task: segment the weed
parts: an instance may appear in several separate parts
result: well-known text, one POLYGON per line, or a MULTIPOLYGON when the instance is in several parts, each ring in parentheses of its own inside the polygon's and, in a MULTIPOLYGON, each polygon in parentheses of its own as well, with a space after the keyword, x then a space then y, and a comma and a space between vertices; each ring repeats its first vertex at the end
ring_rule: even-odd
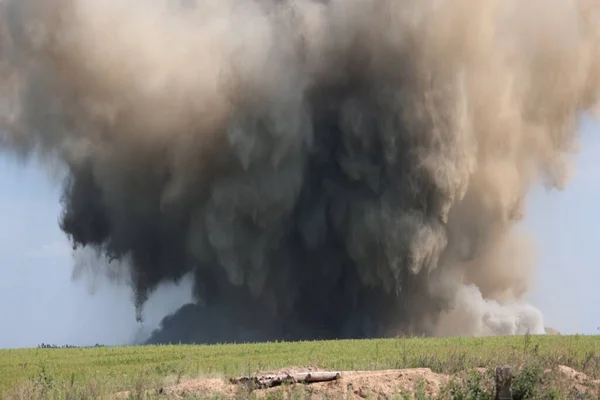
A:
POLYGON ((541 384, 544 371, 541 365, 537 361, 524 366, 516 375, 513 379, 513 396, 514 400, 534 399, 538 395, 541 384))
POLYGON ((427 396, 425 388, 425 383, 423 379, 419 379, 416 385, 415 390, 415 396, 416 400, 427 400, 427 396))

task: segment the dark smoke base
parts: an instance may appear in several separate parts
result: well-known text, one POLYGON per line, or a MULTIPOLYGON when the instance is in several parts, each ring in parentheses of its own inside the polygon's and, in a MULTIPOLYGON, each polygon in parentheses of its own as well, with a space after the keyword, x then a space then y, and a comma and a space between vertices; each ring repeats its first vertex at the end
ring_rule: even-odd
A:
MULTIPOLYGON (((184 246, 191 217, 182 212, 181 219, 168 219, 161 212, 157 198, 147 217, 129 221, 129 244, 114 242, 122 238, 124 226, 114 232, 102 203, 102 194, 90 172, 81 171, 68 179, 64 196, 65 212, 60 226, 78 245, 99 247, 115 260, 130 255, 137 292, 138 320, 142 319, 141 308, 150 292, 159 282, 179 279, 191 269, 194 275, 195 295, 203 304, 185 306, 172 316, 165 318, 159 331, 154 332, 148 343, 202 343, 382 337, 400 334, 433 334, 424 323, 423 315, 436 315, 442 310, 436 301, 443 301, 429 296, 424 276, 410 274, 406 268, 397 276, 389 278, 394 288, 388 292, 378 285, 371 287, 364 285, 344 242, 352 219, 369 209, 376 209, 383 196, 395 190, 380 163, 383 159, 382 145, 374 133, 371 146, 376 150, 361 156, 380 176, 376 187, 352 178, 340 166, 349 156, 343 132, 338 124, 341 100, 334 100, 329 107, 315 106, 309 111, 316 134, 302 171, 303 181, 297 198, 292 200, 293 209, 274 220, 276 229, 264 232, 245 214, 238 215, 238 228, 244 229, 248 242, 241 251, 250 253, 255 237, 273 242, 265 264, 271 265, 263 287, 270 289, 255 297, 246 285, 232 285, 231 279, 217 261, 201 262, 190 260, 184 246), (321 116, 324 107, 328 112, 321 116)), ((227 174, 219 178, 236 182, 254 178, 287 179, 276 176, 281 172, 259 165, 258 171, 247 171, 233 164, 227 174)), ((414 202, 425 206, 413 211, 416 215, 426 214, 429 201, 425 195, 414 202)), ((367 258, 374 261, 386 256, 377 252, 375 243, 364 237, 374 253, 367 258)), ((350 92, 351 88, 340 87, 328 89, 340 93, 350 92)), ((431 218, 430 225, 442 227, 435 213, 431 218)), ((423 192, 428 194, 428 180, 423 178, 423 192)), ((324 102, 320 95, 315 103, 324 102)))
MULTIPOLYGON (((230 141, 238 128, 254 142, 254 147, 223 154, 219 160, 212 160, 214 176, 197 176, 189 185, 198 191, 187 195, 174 214, 161 208, 161 190, 145 192, 145 210, 126 205, 121 226, 115 226, 102 200, 102 189, 86 166, 72 175, 65 188, 62 228, 77 245, 99 247, 112 260, 130 256, 138 315, 150 292, 162 281, 179 279, 191 270, 195 278, 195 295, 203 305, 189 305, 163 321, 161 330, 154 333, 149 343, 180 342, 212 343, 217 342, 381 337, 402 334, 434 334, 433 322, 448 300, 429 292, 426 281, 430 272, 411 273, 410 268, 428 270, 443 249, 446 240, 437 184, 418 166, 413 141, 402 134, 408 129, 400 119, 386 129, 376 122, 397 106, 392 99, 381 98, 388 90, 374 87, 368 78, 350 71, 340 83, 314 88, 305 94, 303 103, 291 105, 293 114, 288 116, 302 133, 288 132, 292 137, 311 139, 309 144, 289 143, 299 147, 276 161, 279 133, 273 130, 284 116, 244 103, 226 131, 230 141), (186 247, 191 224, 200 212, 208 223, 231 225, 229 234, 244 238, 225 238, 227 255, 208 237, 201 240, 203 260, 195 260, 186 247), (347 121, 349 103, 363 111, 362 132, 347 121), (413 249, 412 236, 430 234, 436 243, 431 248, 413 249), (394 236, 409 241, 393 245, 398 249, 383 249, 383 242, 394 236), (392 149, 386 145, 388 130, 395 132, 398 140, 392 149), (251 294, 253 275, 258 275, 260 294, 251 294), (230 223, 221 213, 236 215, 230 223), (412 253, 422 253, 419 259, 411 259, 412 253), (381 264, 380 270, 372 270, 371 264, 381 264), (231 269, 222 263, 235 263, 231 269)), ((167 169, 144 184, 159 188, 165 185, 169 173, 167 169)))

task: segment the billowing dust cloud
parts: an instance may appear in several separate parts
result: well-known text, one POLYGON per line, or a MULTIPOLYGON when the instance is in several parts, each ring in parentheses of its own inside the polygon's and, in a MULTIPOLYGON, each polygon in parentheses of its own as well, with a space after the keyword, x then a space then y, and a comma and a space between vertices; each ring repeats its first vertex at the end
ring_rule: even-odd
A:
POLYGON ((577 148, 577 128, 581 114, 596 106, 600 89, 600 4, 594 0, 177 0, 4 0, 1 4, 2 143, 5 151, 59 165, 66 171, 61 227, 76 247, 101 253, 107 261, 96 266, 96 273, 130 281, 140 320, 145 302, 159 284, 193 274, 195 301, 166 318, 148 342, 199 342, 366 337, 405 334, 442 335, 488 335, 544 332, 541 312, 523 302, 536 262, 529 240, 515 232, 529 188, 538 182, 561 189, 569 176, 569 159, 577 148))

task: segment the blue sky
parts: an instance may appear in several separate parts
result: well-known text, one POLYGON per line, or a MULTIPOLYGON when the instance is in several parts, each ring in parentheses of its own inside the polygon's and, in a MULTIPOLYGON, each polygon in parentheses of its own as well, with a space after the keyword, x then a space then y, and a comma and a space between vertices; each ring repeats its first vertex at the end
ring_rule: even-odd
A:
MULTIPOLYGON (((99 343, 117 345, 127 343, 137 334, 140 327, 135 320, 135 310, 132 304, 130 290, 124 286, 116 286, 100 280, 93 281, 84 279, 73 282, 71 276, 73 262, 69 243, 58 227, 60 185, 52 182, 46 173, 34 165, 25 167, 2 155, 0 162, 0 324, 0 347, 25 347, 36 346, 41 343, 85 345, 99 343)), ((183 282, 180 288, 170 285, 160 289, 148 304, 145 323, 142 329, 147 330, 157 326, 161 318, 191 300, 191 287, 188 282, 183 282)))
POLYGON ((577 158, 575 175, 564 190, 548 192, 538 187, 530 194, 525 224, 526 228, 535 235, 538 247, 539 263, 534 290, 529 298, 544 311, 546 324, 567 333, 600 334, 600 267, 599 263, 600 235, 600 171, 600 125, 597 121, 586 119, 582 125, 581 148, 577 158))
MULTIPOLYGON (((30 347, 42 343, 83 345, 96 343, 123 344, 131 340, 140 328, 135 321, 135 313, 128 288, 96 280, 94 285, 84 279, 75 282, 71 280, 72 261, 68 242, 57 226, 60 213, 58 182, 52 181, 47 174, 34 164, 22 165, 4 155, 0 155, 0 327, 0 347, 30 347)), ((600 124, 585 119, 582 128, 582 148, 577 160, 576 174, 564 192, 549 192, 536 187, 529 199, 525 228, 534 234, 538 243, 539 265, 533 289, 529 297, 544 313, 546 324, 566 333, 600 333, 600 301, 598 257, 600 246, 600 185, 595 184, 600 176, 600 124)), ((156 327, 161 318, 190 300, 190 284, 183 281, 181 289, 171 285, 160 289, 151 299, 147 307, 145 329, 156 327)))

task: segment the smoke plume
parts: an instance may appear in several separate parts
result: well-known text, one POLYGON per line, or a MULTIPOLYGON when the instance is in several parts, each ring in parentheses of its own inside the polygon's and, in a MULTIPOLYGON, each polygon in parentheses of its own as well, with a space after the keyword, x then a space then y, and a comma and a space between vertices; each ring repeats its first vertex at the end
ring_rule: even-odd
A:
POLYGON ((600 89, 600 4, 595 0, 0 0, 1 145, 4 151, 62 166, 66 174, 60 225, 75 247, 100 252, 107 260, 95 266, 95 272, 130 281, 140 320, 146 302, 157 286, 193 274, 195 301, 166 318, 148 342, 199 342, 387 336, 399 334, 452 335, 488 335, 544 332, 541 312, 523 302, 536 264, 529 239, 515 232, 529 188, 538 182, 561 189, 569 177, 569 158, 577 149, 577 124, 582 113, 596 106, 600 89))

